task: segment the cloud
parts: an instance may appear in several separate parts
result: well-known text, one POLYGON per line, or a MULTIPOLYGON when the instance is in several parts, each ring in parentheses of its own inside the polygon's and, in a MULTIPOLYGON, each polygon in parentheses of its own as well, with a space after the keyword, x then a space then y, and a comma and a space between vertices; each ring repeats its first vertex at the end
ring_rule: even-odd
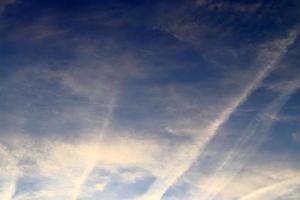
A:
MULTIPOLYGON (((155 174, 159 173, 159 159, 166 147, 156 141, 147 140, 125 137, 110 138, 102 141, 97 139, 98 137, 87 140, 80 140, 76 142, 72 142, 52 140, 48 139, 36 141, 32 138, 21 140, 15 138, 25 138, 21 134, 7 140, 7 145, 11 147, 7 151, 15 157, 15 161, 6 161, 9 163, 3 163, 2 169, 8 169, 8 174, 1 170, 8 179, 5 183, 6 189, 0 194, 8 199, 12 198, 20 200, 31 199, 62 199, 69 198, 76 199, 85 194, 81 189, 90 187, 89 191, 99 192, 103 191, 108 183, 109 179, 96 179, 91 183, 88 181, 89 177, 93 177, 96 169, 109 171, 113 173, 120 169, 133 168, 146 170, 151 174, 155 174), (15 188, 17 183, 25 178, 40 186, 38 190, 27 191, 20 188, 15 188), (18 170, 22 170, 21 176, 18 176, 18 170), (13 168, 18 167, 13 175, 13 168), (14 190, 19 191, 14 195, 14 190), (13 164, 16 161, 18 165, 13 164)), ((147 175, 134 170, 130 173, 128 172, 120 173, 122 180, 129 183, 140 177, 147 175)), ((7 157, 1 156, 2 159, 7 157)))
MULTIPOLYGON (((190 49, 190 44, 202 37, 220 31, 209 23, 199 23, 197 16, 187 16, 182 13, 194 13, 194 9, 184 8, 167 10, 166 31, 182 41, 175 40, 164 33, 153 31, 153 27, 146 27, 146 38, 139 35, 144 33, 144 26, 135 26, 133 30, 122 22, 119 12, 110 14, 97 22, 102 29, 102 19, 113 18, 117 15, 117 23, 103 29, 104 34, 116 33, 123 36, 107 36, 112 42, 107 42, 106 37, 97 31, 99 27, 83 30, 84 34, 72 33, 56 24, 57 18, 42 18, 19 26, 19 32, 12 36, 22 43, 20 49, 26 48, 27 42, 37 42, 46 48, 54 42, 58 41, 60 49, 65 53, 56 52, 39 57, 39 51, 32 56, 40 58, 26 66, 13 66, 24 61, 12 61, 13 69, 25 68, 1 81, 0 107, 6 108, 0 112, 1 127, 0 140, 3 145, 3 152, 0 151, 0 168, 7 169, 0 172, 0 199, 10 200, 67 199, 75 200, 88 198, 103 199, 154 199, 168 198, 163 195, 177 184, 186 181, 181 179, 191 168, 199 156, 203 157, 203 151, 241 104, 260 86, 262 82, 274 69, 296 37, 298 33, 291 33, 288 39, 282 39, 260 46, 258 53, 256 73, 248 74, 248 70, 242 70, 243 79, 239 74, 231 78, 237 80, 235 85, 222 85, 223 76, 232 72, 225 58, 224 63, 225 69, 215 68, 214 62, 200 63, 192 57, 199 57, 198 50, 190 49), (163 36, 163 44, 148 42, 145 49, 137 43, 152 36, 157 37, 163 36), (169 65, 175 65, 176 71, 168 71, 169 65), (143 70, 154 73, 145 78, 143 70), (131 40, 136 32, 141 40, 131 40), (135 55, 141 56, 141 62, 136 62, 135 55), (148 192, 142 194, 150 184, 148 192), (136 81, 136 77, 145 79, 136 81), (186 61, 178 63, 177 59, 186 61), (189 68, 189 64, 193 65, 193 69, 189 68), (21 133, 15 135, 11 132, 21 133)), ((198 190, 204 190, 208 193, 217 193, 229 198, 252 192, 273 183, 269 178, 262 184, 256 184, 253 173, 244 177, 244 187, 239 187, 237 182, 227 182, 232 179, 232 172, 225 167, 216 178, 207 177, 200 185, 198 190), (233 187, 232 191, 228 191, 227 184, 233 187), (248 185, 246 179, 250 180, 248 185)), ((216 10, 232 10, 236 12, 255 12, 256 7, 246 8, 241 4, 235 3, 228 5, 216 5, 216 10)), ((290 83, 269 88, 279 95, 289 89, 290 83)), ((262 116, 263 122, 277 119, 274 113, 262 116)), ((200 6, 210 6, 212 1, 197 1, 200 6)), ((222 52, 227 51, 209 44, 210 49, 222 52)), ((281 106, 277 104, 271 108, 275 110, 281 106)), ((237 53, 234 59, 242 60, 237 53)), ((31 62, 30 55, 24 62, 31 62)), ((224 162, 233 160, 230 156, 224 162)), ((120 11, 125 10, 122 3, 120 11)), ((88 27, 93 24, 83 24, 88 27)))
POLYGON ((275 199, 279 197, 283 197, 289 193, 293 192, 295 189, 299 188, 300 184, 300 176, 299 176, 295 178, 292 178, 276 183, 270 185, 259 189, 247 195, 240 198, 242 200, 246 200, 271 199, 275 199))
MULTIPOLYGON (((172 4, 172 6, 161 6, 161 14, 160 14, 155 27, 160 30, 165 32, 171 35, 177 39, 188 43, 199 49, 202 49, 201 53, 207 56, 210 52, 214 52, 214 59, 216 59, 216 53, 219 49, 217 48, 222 48, 221 54, 240 54, 236 50, 228 45, 221 46, 221 44, 225 44, 228 40, 234 39, 234 35, 238 34, 238 30, 233 28, 232 24, 240 24, 238 23, 248 24, 252 23, 250 19, 254 19, 258 18, 258 12, 264 4, 260 1, 246 3, 240 2, 222 1, 200 0, 193 0, 195 1, 172 4), (222 16, 222 21, 217 21, 222 16), (224 13, 231 13, 225 16, 224 13)), ((249 47, 249 44, 244 43, 243 47, 238 50, 243 51, 249 47)), ((240 43, 244 41, 239 39, 240 43)))
POLYGON ((57 26, 55 23, 57 20, 55 16, 45 16, 47 17, 42 17, 29 23, 21 24, 10 34, 9 38, 18 41, 26 39, 32 42, 38 43, 46 40, 53 39, 61 38, 67 34, 68 30, 57 26))
MULTIPOLYGON (((7 151, 16 156, 17 168, 21 170, 22 176, 13 174, 12 179, 5 181, 1 194, 7 198, 11 198, 23 200, 28 199, 63 199, 70 198, 75 200, 84 195, 87 185, 92 194, 99 190, 99 180, 94 180, 98 183, 89 186, 89 178, 99 168, 114 172, 120 167, 131 167, 144 168, 150 174, 159 172, 154 157, 160 155, 160 145, 155 141, 143 141, 124 136, 124 132, 112 133, 111 129, 114 112, 118 102, 119 88, 124 80, 137 75, 133 58, 128 55, 113 60, 114 63, 104 61, 93 55, 83 55, 78 51, 79 60, 72 60, 67 64, 72 66, 61 69, 54 69, 47 65, 35 64, 18 70, 3 82, 1 89, 3 96, 4 102, 10 102, 5 106, 12 111, 12 117, 7 120, 14 125, 1 132, 1 144, 11 147, 7 151), (16 187, 24 179, 31 181, 39 186, 28 191, 16 187), (72 124, 70 133, 73 139, 69 140, 66 131, 70 130, 68 123, 72 124), (25 134, 16 135, 8 133, 8 131, 20 132, 25 134), (23 118, 21 123, 16 123, 18 118, 23 118), (89 141, 83 138, 94 137, 89 141), (35 137, 41 142, 36 142, 35 137), (78 128, 72 129, 72 125, 78 128), (120 138, 115 136, 121 134, 120 138), (38 94, 38 98, 33 97, 38 94)), ((133 176, 126 175, 121 179, 133 182, 133 176)), ((10 167, 7 171, 11 173, 13 169, 10 167)), ((4 118, 8 116, 3 113, 4 118)))
POLYGON ((95 187, 97 191, 101 191, 105 190, 105 188, 107 184, 108 183, 103 182, 101 183, 97 183, 95 186, 95 187))
POLYGON ((17 161, 14 156, 8 150, 5 146, 1 145, 0 146, 0 166, 1 170, 0 175, 0 198, 4 200, 11 200, 13 197, 15 193, 16 189, 16 182, 21 174, 21 170, 18 165, 17 161))
MULTIPOLYGON (((275 199, 275 197, 283 197, 297 188, 299 183, 299 171, 294 168, 287 166, 283 165, 279 165, 275 167, 270 165, 252 164, 250 166, 246 166, 243 171, 228 184, 228 177, 230 180, 231 173, 225 170, 220 174, 213 179, 207 178, 202 178, 198 183, 199 193, 202 193, 201 196, 205 194, 218 193, 218 195, 213 198, 224 199, 246 199, 275 199), (220 186, 225 186, 223 190, 219 191, 220 186)), ((195 193, 195 197, 196 196, 201 194, 195 193)))
POLYGON ((290 88, 294 88, 298 86, 300 84, 300 80, 299 79, 297 80, 292 80, 280 81, 276 83, 271 83, 263 85, 268 89, 272 90, 272 91, 281 93, 287 90, 290 90, 290 88))
POLYGON ((268 132, 274 121, 274 117, 270 118, 269 116, 276 116, 282 107, 289 99, 299 88, 299 86, 293 82, 298 82, 298 78, 296 78, 285 91, 282 91, 282 94, 278 97, 271 103, 263 109, 257 118, 254 122, 249 124, 243 131, 247 135, 240 137, 238 141, 232 149, 224 156, 223 161, 219 165, 215 171, 210 177, 208 182, 217 179, 223 178, 222 184, 215 185, 213 191, 204 199, 212 199, 225 189, 227 186, 232 184, 232 181, 237 175, 247 164, 253 156, 259 147, 266 140, 268 132), (228 172, 225 177, 221 176, 224 170, 228 172), (232 164, 237 162, 241 165, 232 164), (231 170, 231 176, 229 171, 231 170), (234 165, 234 167, 231 166, 234 165))
POLYGON ((300 142, 300 133, 296 132, 294 132, 293 134, 292 132, 292 137, 295 142, 300 142))
POLYGON ((247 13, 248 14, 253 13, 260 9, 262 2, 260 1, 258 1, 254 3, 244 3, 234 2, 220 1, 218 2, 209 3, 203 2, 200 5, 200 6, 205 5, 210 9, 216 11, 227 11, 227 10, 235 12, 247 13))
POLYGON ((157 200, 161 199, 167 190, 174 185, 181 176, 190 169, 190 168, 201 153, 201 152, 205 147, 211 140, 211 139, 217 135, 220 128, 223 124, 227 122, 231 115, 241 104, 245 102, 250 94, 259 86, 261 82, 276 66, 280 62, 282 58, 285 54, 290 45, 292 45, 298 36, 298 29, 290 30, 288 37, 281 39, 276 40, 270 43, 264 47, 258 57, 258 62, 261 67, 252 82, 248 84, 242 92, 236 96, 233 100, 207 128, 204 132, 197 137, 194 142, 181 148, 177 148, 177 158, 169 165, 170 169, 166 175, 157 178, 157 179, 145 194, 141 197, 136 199, 143 200, 157 200))

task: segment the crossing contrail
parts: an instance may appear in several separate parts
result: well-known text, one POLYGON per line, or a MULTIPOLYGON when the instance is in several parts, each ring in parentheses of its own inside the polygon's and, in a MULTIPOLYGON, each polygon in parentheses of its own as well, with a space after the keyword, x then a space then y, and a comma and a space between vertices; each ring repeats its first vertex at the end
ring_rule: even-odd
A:
POLYGON ((226 123, 232 114, 242 103, 246 101, 249 95, 259 86, 262 81, 276 66, 280 62, 282 58, 285 54, 290 45, 292 45, 297 38, 299 33, 299 29, 293 29, 286 38, 273 41, 269 47, 269 48, 262 51, 260 56, 266 56, 267 58, 264 64, 258 72, 255 77, 253 81, 247 85, 245 89, 236 97, 234 99, 216 119, 207 127, 207 131, 197 137, 194 142, 181 148, 177 152, 178 156, 168 171, 164 176, 158 178, 152 185, 146 193, 137 199, 140 200, 160 200, 168 189, 173 186, 182 175, 189 170, 202 151, 211 140, 213 138, 218 134, 218 130, 221 128, 224 123, 226 123))
POLYGON ((262 111, 261 115, 262 117, 267 116, 267 119, 263 118, 255 122, 254 124, 252 123, 247 127, 245 131, 248 134, 242 137, 241 137, 237 144, 229 152, 225 157, 222 162, 214 173, 208 180, 213 180, 222 177, 225 169, 226 173, 224 178, 225 182, 219 185, 214 188, 214 192, 208 195, 203 199, 214 199, 234 178, 238 173, 244 166, 251 156, 255 153, 257 148, 264 142, 267 137, 268 131, 272 125, 274 120, 268 116, 273 116, 277 114, 283 106, 295 92, 299 89, 300 85, 300 79, 297 77, 296 79, 290 82, 289 87, 282 92, 277 99, 276 99, 268 106, 262 111), (254 144, 249 145, 249 147, 246 146, 251 139, 259 137, 259 140, 256 140, 254 144), (231 163, 236 163, 235 160, 239 160, 240 162, 234 166, 234 171, 230 170, 231 163), (243 152, 241 153, 240 151, 243 147, 243 152))

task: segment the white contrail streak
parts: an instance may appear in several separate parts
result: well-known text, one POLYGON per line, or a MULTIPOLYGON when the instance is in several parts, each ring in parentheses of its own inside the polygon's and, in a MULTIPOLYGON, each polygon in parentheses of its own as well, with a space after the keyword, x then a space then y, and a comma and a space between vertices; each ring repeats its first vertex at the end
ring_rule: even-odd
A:
POLYGON ((297 188, 300 184, 300 177, 296 177, 291 179, 285 180, 281 182, 277 183, 264 187, 252 192, 249 194, 240 198, 239 200, 256 200, 267 199, 271 200, 272 199, 276 199, 279 197, 281 197, 286 194, 291 192, 297 188))
POLYGON ((2 168, 3 172, 2 170, 1 176, 5 175, 4 176, 6 177, 0 177, 1 178, 7 179, 6 184, 5 182, 3 188, 3 192, 4 193, 0 194, 0 199, 3 200, 12 200, 15 193, 16 189, 17 182, 21 172, 17 165, 17 163, 15 159, 11 154, 5 147, 0 144, 0 161, 1 165, 0 168, 2 168))
POLYGON ((249 159, 255 152, 258 147, 264 142, 267 136, 268 131, 272 124, 274 119, 269 116, 276 116, 282 107, 289 99, 300 87, 300 79, 296 77, 296 79, 290 82, 289 87, 284 90, 279 97, 263 110, 261 115, 263 119, 257 120, 254 124, 250 124, 245 131, 247 134, 246 136, 242 137, 232 150, 228 153, 223 161, 219 166, 213 175, 209 178, 209 182, 215 179, 223 176, 224 168, 226 172, 226 174, 223 180, 227 180, 224 183, 219 185, 215 188, 213 193, 207 195, 204 199, 215 199, 218 193, 222 191, 232 180, 237 174, 244 166, 249 159), (246 147, 247 142, 252 138, 258 138, 259 136, 259 140, 256 140, 254 144, 249 145, 249 147, 246 147), (235 163, 234 170, 230 170, 231 163, 235 163), (234 162, 237 158, 241 162, 235 162, 234 162), (243 153, 239 152, 243 147, 243 153))
POLYGON ((290 32, 287 38, 277 40, 273 41, 269 48, 264 50, 261 55, 267 57, 264 65, 258 72, 254 80, 246 87, 242 93, 238 95, 213 122, 207 127, 207 131, 203 134, 199 135, 192 144, 185 146, 177 151, 178 155, 177 159, 172 163, 172 165, 168 171, 164 176, 158 178, 152 185, 149 189, 142 197, 138 198, 140 200, 160 200, 168 189, 173 186, 182 175, 189 170, 202 151, 211 140, 213 137, 217 135, 218 131, 223 124, 229 119, 231 115, 247 98, 260 84, 265 77, 273 70, 280 61, 285 54, 289 46, 294 43, 299 34, 297 29, 290 31, 290 32))
POLYGON ((0 199, 5 200, 12 200, 13 197, 15 193, 16 189, 16 181, 14 180, 10 183, 6 185, 8 186, 4 187, 5 192, 4 190, 4 194, 0 196, 0 197, 2 196, 2 198, 0 199))
MULTIPOLYGON (((82 191, 82 187, 83 187, 86 181, 97 165, 98 163, 98 159, 96 158, 87 166, 86 167, 84 171, 77 181, 75 183, 73 191, 72 200, 78 200, 78 199, 81 195, 82 191)), ((102 127, 100 131, 97 139, 100 141, 98 141, 99 143, 102 139, 105 133, 105 132, 110 125, 112 118, 111 120, 115 107, 116 98, 113 98, 110 103, 108 108, 108 112, 105 119, 104 120, 102 127)))

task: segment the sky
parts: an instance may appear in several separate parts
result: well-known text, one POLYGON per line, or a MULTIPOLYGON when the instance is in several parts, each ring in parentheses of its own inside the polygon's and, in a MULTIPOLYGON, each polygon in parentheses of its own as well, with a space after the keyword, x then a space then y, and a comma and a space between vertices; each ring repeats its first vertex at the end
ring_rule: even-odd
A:
POLYGON ((106 0, 0 0, 0 200, 300 200, 300 32, 300 1, 292 0, 106 0))

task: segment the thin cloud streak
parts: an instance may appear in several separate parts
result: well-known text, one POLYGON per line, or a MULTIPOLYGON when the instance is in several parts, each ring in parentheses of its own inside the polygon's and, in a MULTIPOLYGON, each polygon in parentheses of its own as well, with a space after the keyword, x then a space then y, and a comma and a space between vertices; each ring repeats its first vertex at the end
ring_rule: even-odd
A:
POLYGON ((240 200, 250 200, 269 199, 274 199, 290 192, 299 187, 300 183, 300 177, 295 177, 297 178, 290 179, 277 183, 264 187, 252 192, 253 193, 247 194, 247 195, 240 198, 240 200), (267 195, 272 195, 271 197, 267 195))
POLYGON ((202 151, 211 140, 213 138, 218 134, 218 130, 222 127, 223 124, 227 122, 231 115, 242 103, 246 101, 249 95, 259 86, 262 81, 276 66, 281 60, 287 51, 288 47, 293 44, 296 39, 297 39, 299 30, 298 29, 294 29, 289 32, 289 36, 286 38, 273 41, 268 49, 264 49, 260 56, 266 55, 268 60, 264 67, 258 72, 256 77, 244 90, 241 94, 237 96, 225 110, 220 114, 218 118, 214 121, 207 127, 207 131, 202 136, 200 133, 193 143, 185 147, 178 151, 177 155, 177 159, 172 163, 171 168, 165 176, 159 177, 152 185, 149 189, 142 197, 136 199, 143 200, 160 200, 168 189, 173 186, 184 173, 188 171, 195 161, 201 154, 202 151))
MULTIPOLYGON (((296 166, 291 166, 287 163, 284 164, 280 162, 274 160, 270 161, 264 164, 261 162, 254 162, 248 163, 228 185, 213 199, 218 200, 233 200, 233 199, 237 200, 263 188, 265 188, 272 185, 299 177, 299 171, 296 166)), ((227 183, 227 177, 231 177, 231 171, 225 169, 220 176, 214 179, 210 179, 204 176, 197 184, 196 182, 197 188, 191 192, 191 198, 186 199, 199 199, 201 196, 201 199, 207 199, 207 197, 202 195, 204 194, 217 192, 219 185, 223 185, 227 183)), ((290 190, 292 187, 281 187, 280 192, 282 194, 281 197, 287 197, 284 199, 289 199, 290 194, 295 194, 297 190, 298 185, 293 186, 293 192, 290 190)), ((261 199, 273 199, 269 197, 274 193, 274 196, 278 194, 279 190, 276 190, 276 192, 271 193, 265 198, 258 198, 261 199)), ((232 163, 232 168, 239 167, 240 161, 238 160, 232 163)), ((190 184, 194 185, 196 183, 192 182, 190 184)))
POLYGON ((222 184, 217 186, 213 193, 207 195, 205 199, 214 199, 233 179, 237 174, 244 166, 251 156, 255 153, 257 148, 264 142, 267 136, 268 131, 274 122, 274 118, 269 117, 272 116, 276 116, 281 109, 290 98, 299 88, 300 79, 298 78, 290 83, 290 88, 289 88, 282 92, 282 94, 268 106, 263 110, 261 115, 261 119, 253 124, 250 124, 245 131, 248 134, 243 137, 241 137, 239 141, 226 156, 223 161, 208 181, 211 181, 217 178, 222 177, 224 171, 234 163, 236 159, 241 159, 241 163, 233 168, 236 169, 229 174, 224 177, 225 182, 222 184), (259 138, 255 143, 250 145, 250 147, 246 147, 246 145, 250 140, 252 138, 259 138), (242 153, 241 149, 244 149, 242 153))
POLYGON ((7 151, 5 147, 0 146, 0 153, 1 157, 0 161, 3 162, 1 167, 3 171, 0 174, 0 176, 4 176, 9 179, 8 180, 4 182, 3 186, 2 187, 2 195, 0 192, 0 195, 1 199, 6 200, 12 200, 16 190, 16 186, 20 175, 20 170, 18 166, 17 167, 17 163, 13 156, 7 151))
MULTIPOLYGON (((110 97, 107 93, 108 97, 108 98, 103 101, 108 101, 107 104, 107 110, 105 115, 101 126, 99 131, 97 132, 95 136, 96 144, 100 145, 108 129, 111 124, 115 108, 116 108, 118 99, 118 92, 115 92, 116 91, 118 90, 118 85, 120 84, 121 80, 117 80, 115 85, 113 87, 109 85, 109 83, 104 84, 109 86, 107 87, 111 87, 110 90, 113 91, 110 97)), ((100 158, 96 157, 90 161, 85 168, 82 173, 80 177, 76 180, 75 181, 74 188, 72 194, 71 200, 77 200, 81 197, 82 193, 82 189, 84 186, 87 180, 99 162, 99 159, 100 158)), ((77 81, 71 78, 73 77, 67 76, 66 75, 63 77, 65 83, 70 86, 73 90, 90 97, 92 101, 97 102, 97 101, 102 99, 104 95, 100 92, 100 94, 98 90, 95 94, 95 91, 91 92, 88 87, 85 87, 76 82, 77 81)), ((101 78, 100 81, 101 83, 101 78)))
POLYGON ((13 197, 16 190, 16 181, 15 181, 11 183, 10 183, 7 188, 3 189, 5 190, 4 196, 3 194, 3 200, 12 200, 13 197))
MULTIPOLYGON (((72 198, 70 199, 74 200, 78 200, 80 198, 82 190, 82 188, 90 175, 97 165, 99 161, 96 157, 89 165, 90 166, 87 166, 82 175, 79 179, 75 186, 72 198)), ((107 116, 104 121, 100 132, 97 139, 99 140, 98 142, 102 141, 103 137, 105 134, 105 132, 111 123, 112 118, 115 106, 116 99, 114 98, 113 98, 109 105, 110 105, 109 108, 107 116)))

